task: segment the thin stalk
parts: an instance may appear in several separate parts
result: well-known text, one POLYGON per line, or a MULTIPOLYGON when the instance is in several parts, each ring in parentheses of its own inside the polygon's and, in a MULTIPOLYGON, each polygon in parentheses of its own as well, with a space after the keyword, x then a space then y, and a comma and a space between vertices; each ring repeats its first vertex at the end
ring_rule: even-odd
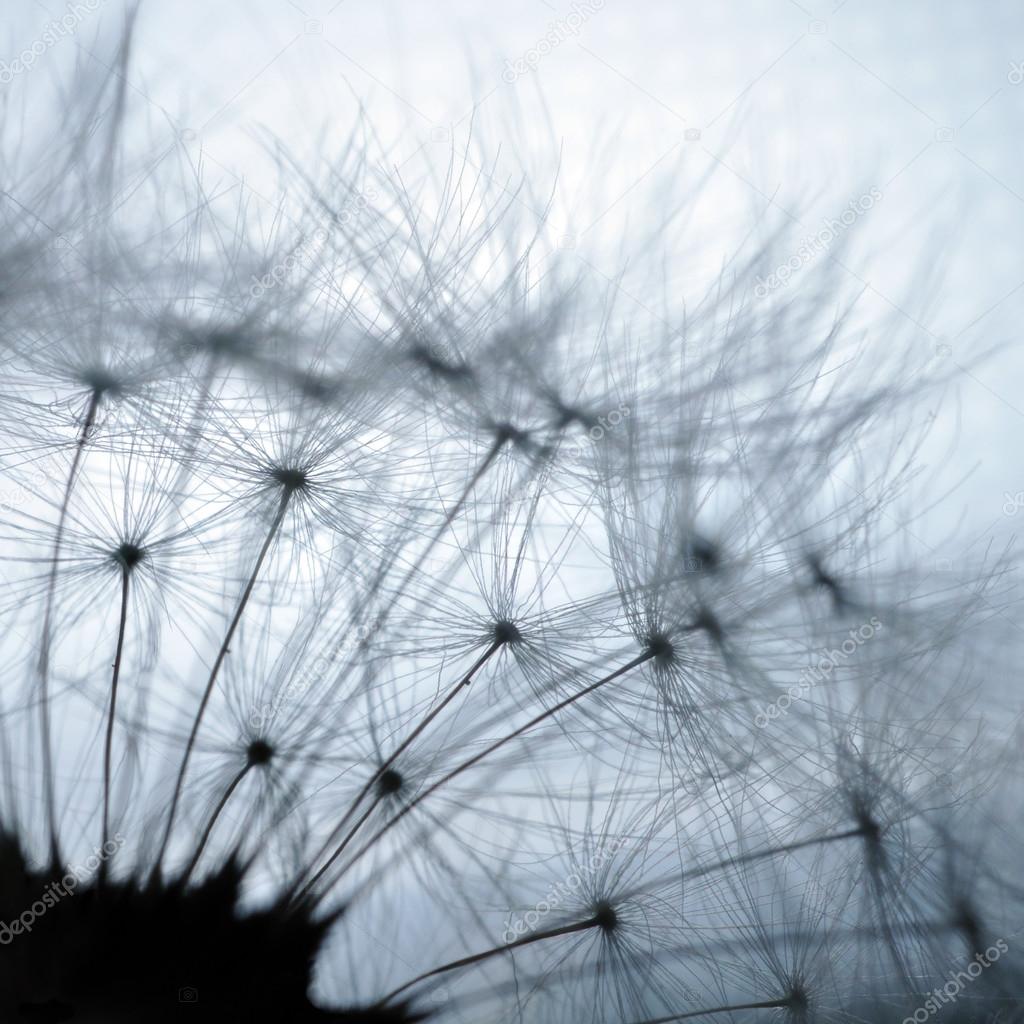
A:
MULTIPOLYGON (((122 578, 120 616, 115 656, 112 673, 110 702, 104 748, 104 795, 102 825, 102 847, 105 851, 109 836, 110 794, 112 767, 112 747, 118 686, 122 663, 128 609, 130 568, 125 564, 122 568, 122 578)), ((100 885, 106 878, 108 861, 104 859, 101 865, 99 877, 100 885)))
POLYGON ((218 359, 214 356, 209 359, 208 364, 199 384, 199 396, 194 406, 184 433, 180 465, 170 490, 173 496, 173 503, 168 505, 166 512, 168 519, 179 513, 186 485, 193 474, 193 457, 197 450, 202 433, 202 424, 211 403, 213 382, 219 369, 218 359))
MULTIPOLYGON (((475 674, 506 641, 495 640, 437 706, 431 710, 378 768, 365 784, 339 822, 310 863, 314 863, 321 858, 379 779, 442 712, 461 691, 470 684, 475 674)), ((311 880, 309 886, 314 885, 356 834, 379 803, 379 795, 350 830, 327 863, 311 880)))
POLYGON ((155 864, 158 871, 171 837, 189 763, 195 744, 196 738, 220 670, 229 650, 231 642, 250 598, 267 555, 282 525, 294 488, 284 486, 278 509, 237 606, 211 669, 203 695, 193 723, 179 770, 170 806, 166 828, 155 864))
POLYGON ((685 882, 705 877, 716 872, 742 865, 748 864, 815 846, 819 846, 865 836, 866 830, 863 825, 837 833, 830 833, 758 850, 732 857, 725 858, 673 874, 670 880, 685 882))
POLYGON ((682 873, 682 879, 693 879, 723 869, 753 862, 817 845, 822 845, 865 835, 865 827, 860 826, 838 833, 834 833, 793 842, 725 859, 682 873))
POLYGON ((50 838, 51 857, 56 865, 61 860, 57 834, 49 704, 50 645, 59 558, 71 496, 80 466, 84 448, 94 425, 102 392, 96 388, 91 393, 84 422, 78 436, 74 455, 65 485, 56 528, 53 550, 53 560, 47 584, 39 668, 40 678, 40 706, 45 804, 50 838))
POLYGON ((229 784, 213 812, 190 861, 180 879, 180 884, 185 885, 198 864, 207 843, 222 812, 237 788, 247 775, 254 765, 252 761, 248 761, 244 767, 238 771, 229 784))
MULTIPOLYGON (((423 801, 463 773, 511 742, 593 692, 657 656, 657 651, 647 650, 619 668, 539 714, 453 769, 425 789, 397 812, 395 816, 383 825, 353 856, 348 865, 354 864, 378 841, 423 801)), ((302 890, 300 897, 306 897, 315 883, 325 872, 341 852, 340 847, 311 881, 302 890)), ((334 878, 335 883, 346 872, 347 866, 334 878)), ((323 898, 326 890, 318 898, 323 898)))
MULTIPOLYGON (((705 939, 697 945, 669 945, 662 947, 651 963, 656 966, 668 961, 675 963, 682 957, 691 957, 696 962, 707 959, 713 954, 723 953, 750 952, 750 935, 741 935, 728 939, 705 939)), ((495 984, 459 997, 460 1007, 483 1001, 491 1001, 495 996, 515 992, 522 987, 523 979, 519 978, 495 984)), ((778 931, 770 928, 765 934, 771 940, 793 945, 812 944, 821 940, 821 931, 816 929, 794 929, 781 925, 778 931)), ((899 929, 897 934, 916 938, 955 934, 958 930, 956 925, 947 919, 933 922, 922 922, 899 929)), ((882 930, 874 926, 836 929, 830 934, 838 942, 851 941, 882 936, 882 930)), ((578 983, 589 982, 606 968, 599 962, 592 962, 585 966, 564 970, 561 974, 562 979, 578 983)), ((801 997, 795 991, 784 1004, 786 1008, 798 1009, 801 997)), ((658 1024, 658 1022, 645 1021, 641 1024, 658 1024)))
POLYGON ((504 433, 498 433, 457 501, 447 513, 444 520, 432 536, 428 545, 409 569, 391 600, 391 606, 403 592, 445 532, 456 519, 478 483, 488 471, 504 446, 511 439, 504 433))
POLYGON ((508 943, 501 944, 485 951, 470 955, 425 972, 396 988, 381 1000, 377 1005, 383 1007, 409 988, 433 977, 482 962, 491 958, 527 945, 553 938, 575 933, 601 926, 598 918, 592 917, 586 920, 527 935, 508 943))
MULTIPOLYGON (((389 598, 387 604, 376 618, 375 628, 379 629, 383 626, 389 613, 401 597, 436 545, 458 516, 478 483, 486 474, 494 462, 501 450, 510 439, 508 435, 499 432, 456 502, 447 512, 443 521, 431 537, 427 545, 407 571, 396 589, 389 598)), ((372 599, 383 582, 383 576, 379 576, 364 599, 364 605, 372 599)))
POLYGON ((791 1006, 791 1002, 789 998, 739 1004, 725 1005, 645 1020, 636 1024, 671 1024, 675 1022, 702 1016, 747 1010, 760 1009, 772 1009, 785 1008, 791 1006))

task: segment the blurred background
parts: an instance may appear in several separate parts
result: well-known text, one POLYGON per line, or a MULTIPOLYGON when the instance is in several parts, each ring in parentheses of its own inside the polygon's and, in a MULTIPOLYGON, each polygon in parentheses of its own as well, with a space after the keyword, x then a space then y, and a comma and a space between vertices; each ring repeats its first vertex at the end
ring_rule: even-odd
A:
MULTIPOLYGON (((297 157, 343 152, 354 130, 372 134, 375 156, 395 174, 444 173, 454 152, 499 191, 527 174, 530 187, 513 192, 526 221, 548 217, 542 244, 567 253, 587 272, 615 281, 622 267, 642 258, 660 218, 672 228, 660 289, 677 297, 699 295, 749 234, 771 227, 786 234, 759 281, 793 255, 786 293, 815 287, 809 264, 831 260, 848 289, 886 325, 868 345, 908 345, 925 368, 943 361, 955 384, 933 400, 938 425, 926 454, 949 493, 914 526, 923 554, 942 572, 968 549, 1008 540, 1024 510, 1024 472, 1015 456, 1015 439, 1024 425, 1024 364, 1017 344, 1024 307, 1024 190, 1019 141, 1024 118, 1024 9, 1018 0, 938 4, 931 0, 717 0, 712 5, 663 0, 523 0, 494 6, 459 0, 227 0, 151 0, 141 6, 129 75, 130 97, 155 162, 185 145, 212 189, 245 191, 251 210, 273 214, 283 185, 274 149, 278 141, 297 157), (966 523, 952 543, 949 529, 966 523)), ((0 74, 5 112, 76 66, 103 72, 126 15, 122 0, 84 0, 63 6, 43 0, 6 0, 0 20, 0 74)), ((625 302, 650 301, 623 284, 625 302)))

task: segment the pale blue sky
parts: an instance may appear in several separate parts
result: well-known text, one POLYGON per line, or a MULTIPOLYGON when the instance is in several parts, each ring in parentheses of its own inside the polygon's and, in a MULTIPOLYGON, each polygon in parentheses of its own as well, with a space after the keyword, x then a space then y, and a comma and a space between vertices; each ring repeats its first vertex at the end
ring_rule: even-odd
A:
MULTIPOLYGON (((1024 307, 1024 193, 1020 141, 1024 118, 1024 9, 1018 0, 987 0, 982 4, 908 0, 717 0, 713 3, 529 0, 492 6, 461 0, 226 0, 152 0, 143 6, 132 83, 140 106, 157 131, 184 131, 227 178, 244 175, 258 194, 265 186, 254 128, 261 126, 301 150, 321 130, 341 139, 362 102, 396 165, 415 158, 446 160, 450 126, 463 131, 474 115, 476 136, 520 154, 527 143, 538 166, 552 167, 561 146, 561 188, 552 207, 553 239, 584 231, 598 219, 608 238, 649 215, 666 176, 716 171, 693 219, 694 260, 681 274, 680 287, 717 267, 753 210, 771 205, 799 237, 813 233, 871 187, 883 198, 858 220, 855 245, 844 262, 876 308, 899 309, 913 342, 962 368, 959 388, 939 410, 941 430, 960 432, 949 478, 981 462, 968 486, 948 501, 943 523, 966 507, 975 536, 1013 531, 1017 518, 1003 515, 1004 495, 1024 489, 1014 440, 1024 427, 1024 366, 1018 342, 1024 307), (1002 341, 1007 350, 981 366, 970 365, 975 354, 1002 341), (915 276, 923 267, 937 276, 926 297, 915 276)), ((93 0, 70 35, 52 46, 8 88, 31 88, 33 78, 77 57, 89 63, 104 52, 98 35, 115 31, 123 13, 122 0, 93 0)), ((69 8, 46 0, 6 0, 0 20, 0 58, 11 60, 69 8)))

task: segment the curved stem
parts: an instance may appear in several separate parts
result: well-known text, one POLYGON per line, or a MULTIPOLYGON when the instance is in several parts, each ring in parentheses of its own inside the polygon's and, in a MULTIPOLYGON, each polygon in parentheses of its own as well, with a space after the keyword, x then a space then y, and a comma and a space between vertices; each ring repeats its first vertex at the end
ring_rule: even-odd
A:
POLYGON ((791 1006, 792 1001, 787 998, 766 1001, 727 1005, 686 1012, 642 1021, 636 1024, 668 1024, 696 1017, 746 1010, 761 1009, 772 1009, 785 1008, 791 1006))
POLYGON ((173 500, 166 508, 167 519, 176 515, 180 516, 180 511, 185 485, 193 475, 193 459, 202 436, 202 424, 212 400, 212 385, 219 368, 219 361, 215 355, 210 358, 199 384, 199 394, 184 432, 184 440, 180 456, 180 464, 170 488, 173 500))
MULTIPOLYGON (((109 836, 110 799, 113 733, 116 714, 116 706, 118 686, 121 669, 128 608, 130 571, 129 566, 122 566, 122 575, 120 615, 115 657, 112 674, 110 703, 106 731, 104 751, 104 772, 103 783, 104 789, 102 823, 102 849, 106 849, 109 836)), ((101 864, 98 884, 102 885, 107 873, 108 860, 104 859, 101 864)))
POLYGON ((236 774, 228 786, 214 810, 191 859, 180 879, 180 885, 186 884, 197 865, 219 817, 237 788, 244 779, 253 766, 253 761, 248 761, 244 767, 236 774))
POLYGON ((94 424, 102 393, 95 388, 91 393, 84 421, 77 440, 74 455, 65 485, 55 533, 52 564, 47 584, 39 666, 41 733, 45 803, 50 839, 51 855, 56 865, 61 861, 57 832, 49 706, 49 678, 51 634, 59 558, 71 496, 80 466, 84 448, 94 424))
MULTIPOLYGON (((420 793, 402 808, 356 851, 349 863, 335 878, 332 885, 378 841, 424 800, 456 778, 495 752, 588 695, 655 657, 657 652, 653 650, 647 650, 619 668, 539 714, 510 733, 491 744, 447 773, 420 793)), ((335 859, 334 855, 317 875, 315 880, 319 878, 335 859)), ((312 886, 313 881, 304 887, 301 896, 308 895, 312 886)), ((328 890, 324 890, 317 898, 321 900, 328 890)))
POLYGON ((188 767, 198 732, 222 665, 230 648, 231 642, 247 605, 266 557, 281 527, 294 489, 286 486, 282 493, 278 509, 272 522, 213 664, 197 711, 191 729, 177 777, 168 815, 167 825, 155 863, 155 869, 159 870, 172 833, 188 767))
POLYGON ((829 834, 796 841, 790 843, 754 851, 731 858, 727 858, 682 873, 682 879, 693 879, 716 871, 765 859, 817 845, 823 845, 865 835, 865 830, 862 825, 842 832, 829 834))
MULTIPOLYGON (((485 476, 502 449, 510 439, 506 434, 499 434, 493 441, 454 505, 449 509, 441 523, 430 538, 427 545, 407 571, 374 622, 374 627, 379 630, 386 621, 388 616, 447 529, 449 529, 465 505, 479 481, 485 476)), ((383 582, 383 575, 380 575, 363 599, 364 607, 373 598, 383 582)), ((351 627, 347 627, 343 637, 349 632, 351 627)))
POLYGON ((395 989, 382 999, 377 1005, 383 1007, 409 988, 433 977, 482 962, 506 952, 541 941, 587 930, 599 926, 600 922, 595 916, 586 920, 531 934, 478 953, 467 956, 430 970, 426 971, 395 989))
POLYGON ((456 519, 478 483, 486 474, 504 446, 510 439, 505 433, 499 433, 494 440, 456 502, 446 514, 443 521, 432 536, 427 546, 409 569, 389 603, 389 608, 399 598, 445 532, 456 519))
MULTIPOLYGON (((667 881, 678 882, 686 882, 705 877, 711 874, 731 868, 773 858, 782 854, 790 853, 816 846, 821 846, 854 838, 863 838, 867 834, 864 826, 858 826, 841 832, 829 833, 756 850, 747 853, 725 858, 692 868, 674 872, 667 878, 663 878, 655 884, 661 884, 667 881)), ((628 898, 629 892, 622 894, 628 898)))
MULTIPOLYGON (((339 822, 310 863, 315 863, 320 859, 380 778, 471 681, 476 673, 506 641, 495 640, 437 706, 432 709, 377 769, 365 784, 339 822)), ((316 884, 353 838, 379 803, 380 797, 374 800, 348 833, 325 864, 311 879, 303 891, 307 890, 316 884)))

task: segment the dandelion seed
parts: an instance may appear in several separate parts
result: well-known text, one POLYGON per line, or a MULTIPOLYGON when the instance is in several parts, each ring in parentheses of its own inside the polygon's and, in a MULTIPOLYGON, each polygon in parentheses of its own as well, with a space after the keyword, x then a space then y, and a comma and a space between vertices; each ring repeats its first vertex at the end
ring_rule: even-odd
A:
POLYGON ((0 639, 6 664, 0 706, 0 1008, 3 1021, 275 1021, 655 1024, 721 1019, 818 1024, 911 1016, 958 957, 973 987, 956 1011, 979 1019, 1020 1002, 1018 764, 1012 745, 1014 702, 993 681, 1012 676, 1010 560, 966 549, 952 575, 911 564, 925 429, 913 397, 930 384, 912 364, 917 326, 896 308, 875 321, 830 260, 802 271, 802 288, 751 304, 749 285, 783 239, 766 213, 707 287, 658 283, 675 260, 675 214, 698 208, 659 196, 650 229, 631 225, 628 266, 546 250, 558 193, 504 171, 510 148, 487 154, 483 107, 463 139, 395 163, 367 110, 323 160, 271 146, 283 188, 272 209, 183 149, 188 174, 133 143, 132 14, 109 75, 67 91, 66 141, 33 176, 37 214, 4 187, 0 247, 0 467, 0 639), (38 239, 49 223, 70 240, 62 258, 38 239))

